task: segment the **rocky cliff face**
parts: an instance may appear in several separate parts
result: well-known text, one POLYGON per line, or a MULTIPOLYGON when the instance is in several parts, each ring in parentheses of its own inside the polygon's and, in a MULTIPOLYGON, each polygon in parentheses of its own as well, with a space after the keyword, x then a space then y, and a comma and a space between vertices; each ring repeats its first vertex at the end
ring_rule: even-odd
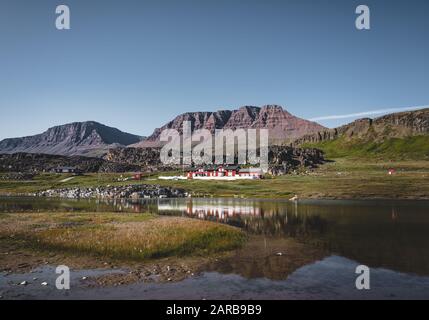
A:
POLYGON ((429 109, 422 109, 422 110, 403 112, 390 114, 373 119, 366 118, 357 120, 346 125, 333 129, 323 130, 313 134, 306 135, 294 141, 294 145, 298 146, 307 143, 316 143, 343 137, 347 139, 360 138, 364 140, 379 141, 389 138, 402 138, 410 136, 425 135, 429 134, 429 109))
POLYGON ((317 168, 321 164, 325 163, 324 154, 321 150, 314 148, 296 148, 288 146, 271 146, 269 150, 269 173, 273 175, 281 175, 291 173, 298 170, 306 169, 310 169, 317 168))
POLYGON ((127 148, 116 148, 110 149, 108 153, 104 157, 104 159, 110 162, 137 165, 143 167, 145 171, 155 171, 162 166, 160 159, 160 148, 135 148, 129 147, 127 148))
POLYGON ((185 113, 180 115, 160 128, 155 129, 152 135, 140 143, 133 145, 133 147, 158 147, 162 144, 159 140, 161 132, 166 129, 173 129, 178 130, 181 134, 184 121, 190 121, 192 130, 207 129, 214 133, 215 129, 230 129, 234 130, 240 128, 269 129, 269 138, 272 143, 280 143, 289 142, 301 136, 310 133, 314 133, 326 129, 317 123, 295 117, 281 107, 276 105, 267 105, 262 107, 249 106, 245 106, 233 111, 227 110, 212 112, 203 112, 185 113))
POLYGON ((92 121, 86 122, 79 122, 53 127, 41 134, 20 138, 13 138, 0 141, 0 153, 15 153, 19 152, 34 153, 40 153, 62 155, 73 155, 100 156, 106 153, 108 149, 117 146, 124 146, 139 142, 142 138, 138 136, 126 133, 114 128, 92 121))
MULTIPOLYGON (((324 155, 321 150, 312 148, 296 148, 288 146, 270 146, 268 155, 269 159, 269 174, 278 175, 287 174, 299 169, 311 168, 315 168, 319 165, 325 163, 324 155)), ((146 171, 153 171, 162 168, 160 161, 160 148, 118 148, 114 149, 111 149, 104 158, 110 162, 141 166, 146 171)), ((182 168, 180 165, 175 168, 182 168)))
MULTIPOLYGON (((103 159, 80 156, 66 156, 42 154, 30 153, 0 154, 0 173, 14 173, 10 178, 17 180, 21 179, 16 173, 22 174, 27 173, 36 174, 42 172, 49 172, 59 167, 74 167, 84 173, 89 172, 146 172, 165 171, 182 169, 182 166, 169 167, 163 166, 160 162, 160 148, 116 148, 110 150, 108 154, 103 159)), ((314 168, 324 163, 324 153, 317 149, 307 148, 296 148, 285 146, 272 146, 269 150, 269 172, 274 175, 286 174, 301 169, 314 168)))
POLYGON ((11 172, 32 173, 49 172, 59 167, 74 167, 83 172, 127 172, 140 171, 142 167, 137 165, 128 163, 120 163, 109 161, 99 158, 95 158, 80 156, 66 156, 30 153, 17 153, 15 154, 0 154, 0 172, 11 172))

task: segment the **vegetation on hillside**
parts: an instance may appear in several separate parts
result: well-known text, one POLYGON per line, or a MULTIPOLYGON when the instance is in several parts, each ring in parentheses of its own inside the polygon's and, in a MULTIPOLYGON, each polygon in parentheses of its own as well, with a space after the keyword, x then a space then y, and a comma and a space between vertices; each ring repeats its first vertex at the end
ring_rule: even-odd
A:
POLYGON ((325 141, 320 143, 306 144, 305 147, 313 147, 321 149, 325 152, 328 159, 341 158, 345 157, 349 158, 378 159, 386 161, 397 160, 429 160, 429 136, 410 136, 412 137, 398 138, 391 138, 380 141, 373 141, 366 139, 361 139, 357 138, 351 139, 346 139, 345 137, 341 137, 334 140, 325 141))

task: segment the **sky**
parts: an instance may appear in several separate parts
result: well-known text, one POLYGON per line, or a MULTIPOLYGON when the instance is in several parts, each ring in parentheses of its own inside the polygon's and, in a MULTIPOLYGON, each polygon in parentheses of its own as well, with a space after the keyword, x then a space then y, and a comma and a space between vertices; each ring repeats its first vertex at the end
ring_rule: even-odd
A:
POLYGON ((373 110, 400 110, 429 104, 429 1, 425 0, 215 0, 37 0, 0 0, 0 139, 40 133, 53 126, 77 121, 94 120, 134 134, 147 135, 182 112, 236 109, 244 105, 279 104, 293 114, 308 119, 316 119, 325 126, 334 127, 351 121, 373 110), (57 30, 55 26, 55 8, 62 4, 68 5, 71 13, 71 30, 57 30), (371 16, 371 30, 359 30, 355 27, 356 7, 361 4, 369 5, 371 16))

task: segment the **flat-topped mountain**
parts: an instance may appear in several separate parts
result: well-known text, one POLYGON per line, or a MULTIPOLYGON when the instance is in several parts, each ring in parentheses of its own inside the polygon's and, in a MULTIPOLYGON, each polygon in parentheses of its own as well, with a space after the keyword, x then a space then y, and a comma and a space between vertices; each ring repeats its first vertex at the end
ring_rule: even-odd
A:
POLYGON ((42 133, 37 135, 18 138, 11 138, 0 141, 0 153, 18 153, 18 152, 51 154, 62 155, 72 155, 101 156, 106 153, 108 149, 119 146, 125 146, 136 143, 142 140, 142 137, 135 135, 123 132, 115 128, 109 127, 94 121, 87 121, 85 122, 76 122, 53 127, 42 133))
POLYGON ((214 112, 190 112, 181 114, 160 128, 155 129, 153 133, 146 140, 134 145, 134 147, 153 147, 160 146, 160 136, 162 131, 166 129, 176 129, 181 133, 184 121, 190 121, 192 130, 207 129, 214 133, 215 129, 230 129, 234 130, 240 128, 269 129, 269 137, 271 142, 278 143, 290 142, 297 138, 306 134, 313 133, 327 129, 317 123, 302 119, 294 116, 285 110, 281 106, 273 105, 267 105, 262 107, 250 106, 246 106, 242 107, 237 110, 222 110, 214 112))

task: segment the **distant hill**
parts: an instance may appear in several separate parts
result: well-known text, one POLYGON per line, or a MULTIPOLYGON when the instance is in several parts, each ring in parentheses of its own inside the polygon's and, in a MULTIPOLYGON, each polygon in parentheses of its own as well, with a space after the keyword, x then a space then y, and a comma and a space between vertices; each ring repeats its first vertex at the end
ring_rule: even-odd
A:
POLYGON ((143 137, 123 132, 115 128, 109 127, 94 121, 88 121, 86 122, 76 122, 53 127, 40 134, 19 138, 11 138, 0 141, 0 153, 16 153, 20 152, 31 153, 39 153, 59 155, 73 155, 94 156, 98 157, 104 155, 111 148, 130 145, 141 141, 143 137))
POLYGON ((422 109, 422 110, 394 113, 373 119, 366 118, 357 120, 353 122, 335 129, 323 130, 314 134, 306 135, 296 140, 293 145, 320 148, 326 152, 328 157, 375 157, 382 158, 386 160, 407 159, 414 159, 429 160, 429 109, 422 109))
POLYGON ((184 121, 190 121, 192 130, 203 129, 207 129, 214 133, 215 129, 238 129, 240 128, 269 129, 269 138, 272 143, 282 143, 291 142, 295 139, 306 134, 313 133, 327 129, 316 123, 296 117, 285 110, 280 106, 274 105, 267 105, 262 107, 250 106, 246 106, 242 107, 237 110, 224 110, 213 112, 194 112, 184 113, 178 116, 160 128, 155 129, 152 135, 143 141, 132 146, 135 147, 158 147, 161 145, 160 138, 161 132, 166 129, 175 129, 181 132, 184 121))
POLYGON ((140 171, 142 167, 134 164, 127 164, 111 162, 104 159, 81 156, 69 156, 29 153, 16 153, 14 154, 0 154, 0 172, 22 172, 29 173, 50 172, 59 167, 74 167, 83 172, 121 172, 140 171))

